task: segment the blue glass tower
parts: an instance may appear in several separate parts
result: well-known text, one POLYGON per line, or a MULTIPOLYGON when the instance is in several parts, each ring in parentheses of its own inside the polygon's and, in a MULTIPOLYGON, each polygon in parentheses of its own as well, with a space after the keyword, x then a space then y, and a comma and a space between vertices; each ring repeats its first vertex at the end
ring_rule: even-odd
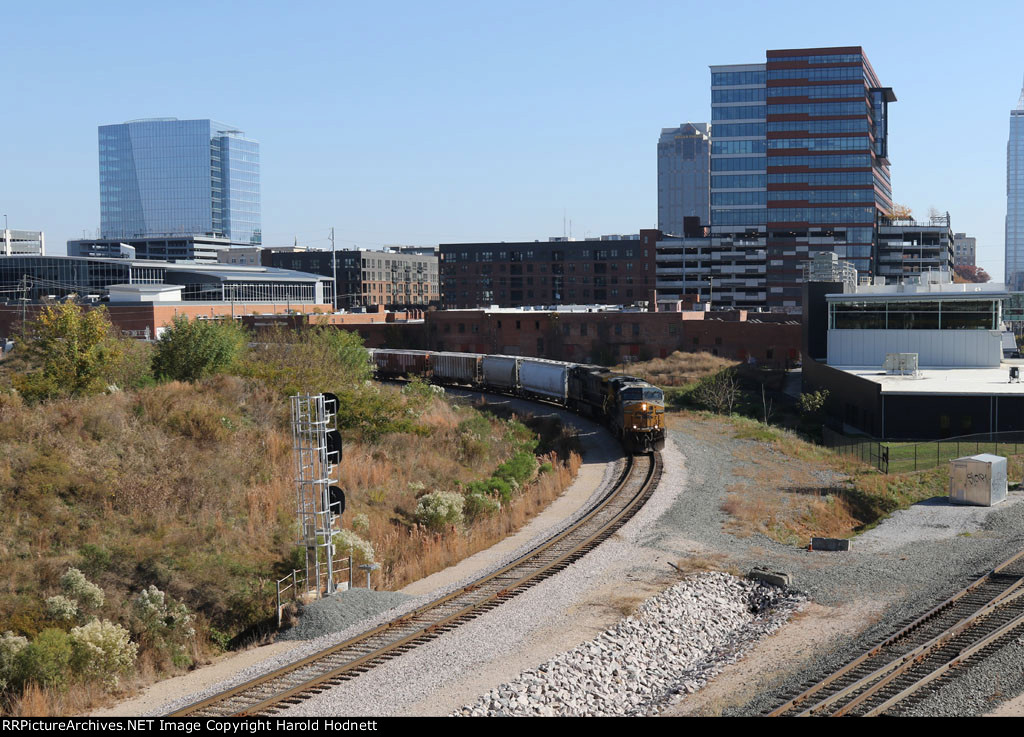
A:
POLYGON ((259 245, 261 241, 259 183, 259 143, 244 137, 243 131, 215 121, 164 118, 141 120, 99 127, 99 154, 101 221, 101 238, 133 238, 174 235, 212 235, 224 237, 235 243, 259 245))
POLYGON ((1007 210, 1005 228, 1005 282, 1011 291, 1024 291, 1024 88, 1016 108, 1010 112, 1010 130, 1007 148, 1007 210))

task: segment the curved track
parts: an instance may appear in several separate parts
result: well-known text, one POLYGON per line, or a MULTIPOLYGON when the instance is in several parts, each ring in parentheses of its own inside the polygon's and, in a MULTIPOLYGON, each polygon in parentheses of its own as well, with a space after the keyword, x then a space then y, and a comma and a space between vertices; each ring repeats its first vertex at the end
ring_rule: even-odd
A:
POLYGON ((611 535, 633 516, 654 491, 661 473, 661 457, 657 452, 642 456, 628 456, 616 485, 579 520, 511 563, 453 592, 385 624, 311 656, 172 713, 167 716, 230 716, 274 712, 352 678, 490 610, 571 564, 611 535))
POLYGON ((952 670, 991 653, 1024 630, 1024 552, 1021 552, 908 625, 899 632, 834 673, 769 712, 767 716, 859 716, 896 715, 926 697, 939 686, 941 679, 952 670))

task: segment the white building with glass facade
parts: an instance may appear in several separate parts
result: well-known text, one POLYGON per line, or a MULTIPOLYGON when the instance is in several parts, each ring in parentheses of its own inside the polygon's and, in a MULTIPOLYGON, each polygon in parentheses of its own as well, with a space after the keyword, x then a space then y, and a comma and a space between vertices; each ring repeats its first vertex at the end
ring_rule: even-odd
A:
POLYGON ((257 245, 261 243, 259 171, 259 144, 231 126, 211 120, 179 120, 172 117, 131 121, 126 123, 99 127, 100 227, 102 239, 123 239, 189 235, 222 237, 236 244, 257 245))
POLYGON ((708 225, 710 221, 710 125, 706 123, 686 123, 678 127, 662 129, 658 144, 658 229, 665 233, 681 236, 685 234, 685 218, 697 218, 700 225, 708 225))

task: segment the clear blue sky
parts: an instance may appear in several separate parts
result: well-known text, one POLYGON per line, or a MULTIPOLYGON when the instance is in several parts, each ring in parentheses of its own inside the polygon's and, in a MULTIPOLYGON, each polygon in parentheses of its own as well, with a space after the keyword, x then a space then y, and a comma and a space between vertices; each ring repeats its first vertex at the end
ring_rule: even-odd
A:
POLYGON ((931 206, 952 213, 954 229, 978 236, 980 264, 997 279, 1002 277, 1007 119, 1020 94, 1024 65, 1020 36, 1024 12, 1021 2, 897 2, 864 5, 817 2, 552 2, 232 3, 183 1, 150 5, 136 2, 44 2, 7 4, 1 14, 0 81, 5 102, 0 120, 0 213, 8 214, 11 228, 44 229, 51 252, 62 253, 65 241, 98 228, 97 126, 145 117, 212 118, 236 125, 261 144, 262 218, 265 244, 305 243, 326 248, 328 229, 335 225, 339 245, 428 244, 476 240, 533 240, 561 234, 565 212, 576 236, 632 232, 657 225, 656 144, 661 128, 710 117, 709 64, 762 62, 767 48, 863 45, 881 79, 900 99, 889 108, 894 197, 924 217, 931 206))

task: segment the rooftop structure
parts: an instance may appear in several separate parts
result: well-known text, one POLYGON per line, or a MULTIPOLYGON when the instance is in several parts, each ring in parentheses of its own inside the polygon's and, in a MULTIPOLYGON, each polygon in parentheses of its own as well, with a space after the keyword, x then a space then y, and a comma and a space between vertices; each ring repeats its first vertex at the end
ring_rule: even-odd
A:
POLYGON ((45 240, 43 231, 12 230, 5 227, 1 232, 3 236, 0 246, 0 255, 9 256, 17 254, 28 254, 45 255, 45 240))

